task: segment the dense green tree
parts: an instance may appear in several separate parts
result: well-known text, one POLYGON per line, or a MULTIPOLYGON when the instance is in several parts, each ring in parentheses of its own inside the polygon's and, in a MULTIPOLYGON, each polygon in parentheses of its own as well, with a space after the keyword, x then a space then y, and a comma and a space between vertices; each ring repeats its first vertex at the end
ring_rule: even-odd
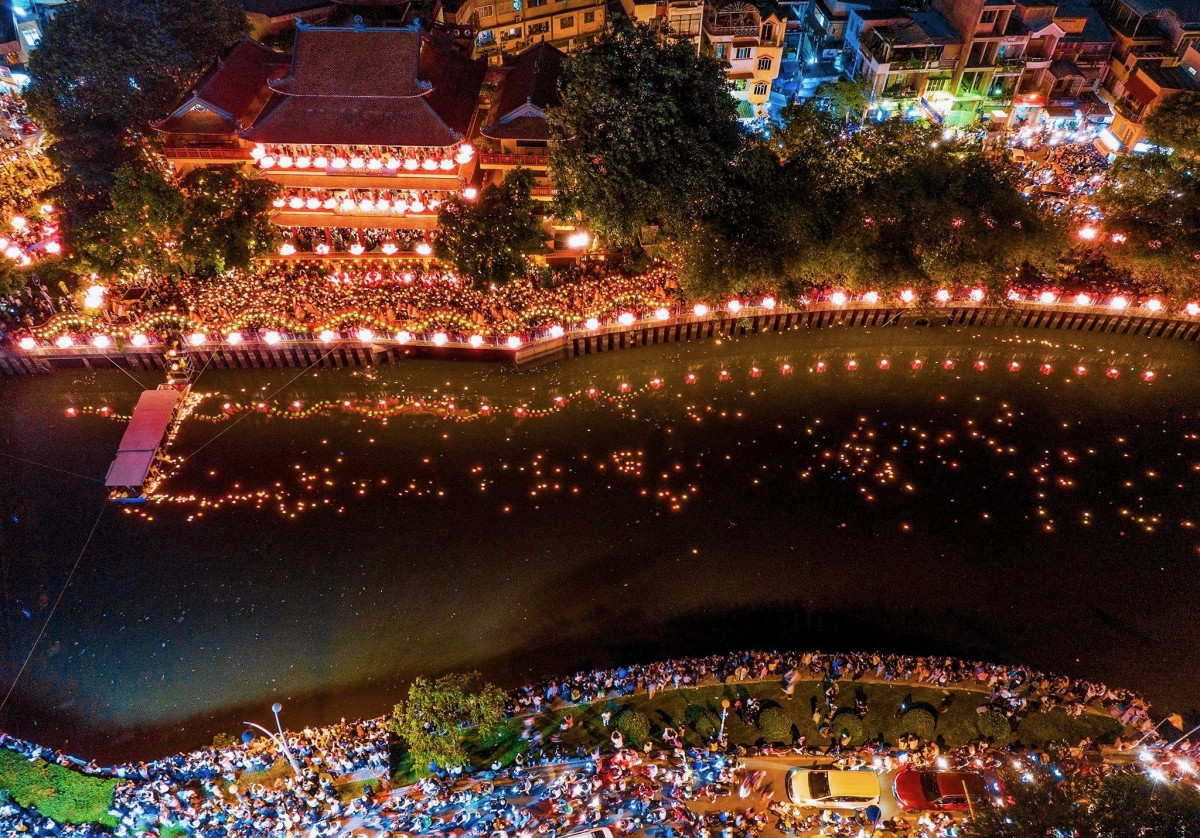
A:
POLYGON ((620 246, 636 243, 643 228, 657 224, 667 231, 686 230, 695 216, 696 200, 715 193, 724 182, 729 165, 741 148, 740 129, 721 63, 713 57, 696 53, 690 44, 672 39, 659 26, 622 23, 572 53, 564 66, 561 106, 551 111, 550 167, 559 191, 558 215, 569 218, 577 211, 610 243, 620 246))
POLYGON ((230 269, 248 267, 252 258, 270 248, 273 233, 269 218, 277 186, 238 167, 198 168, 177 182, 160 167, 147 161, 124 165, 116 172, 111 190, 111 208, 91 219, 79 232, 77 248, 85 269, 133 277, 145 271, 161 275, 214 275, 230 269))
POLYGON ((1200 91, 1188 91, 1176 92, 1168 97, 1150 112, 1145 121, 1145 128, 1150 139, 1157 145, 1170 148, 1189 157, 1200 155, 1200 91))
POLYGON ((1104 214, 1104 235, 1100 246, 1108 264, 1128 273, 1145 285, 1159 287, 1182 298, 1189 297, 1200 289, 1200 173, 1188 159, 1162 153, 1120 156, 1110 170, 1108 182, 1098 195, 1097 202, 1104 214))
POLYGON ((869 94, 862 82, 844 78, 822 83, 815 92, 816 99, 826 105, 830 112, 839 119, 847 122, 860 120, 865 116, 870 100, 869 94))
POLYGON ((544 249, 546 239, 534 200, 530 197, 533 179, 529 171, 518 168, 508 174, 502 184, 486 186, 472 202, 462 199, 447 201, 439 212, 439 233, 435 241, 437 256, 453 265, 458 273, 478 286, 499 285, 526 272, 528 266, 527 255, 544 249))
POLYGON ((1024 779, 1016 772, 1006 770, 1000 777, 1009 801, 1003 806, 973 804, 973 816, 963 830, 963 838, 1052 838, 1056 836, 1070 836, 1074 838, 1098 838, 1086 802, 1098 790, 1099 782, 1092 778, 1058 780, 1046 772, 1026 775, 1024 779))
POLYGON ((179 238, 187 207, 184 195, 161 168, 144 162, 124 164, 116 171, 110 191, 111 208, 91 219, 80 231, 76 246, 84 266, 98 271, 131 277, 146 271, 156 274, 180 274, 179 238))
POLYGON ((246 30, 247 22, 234 0, 84 0, 67 6, 46 24, 43 40, 30 61, 31 83, 26 93, 31 113, 52 135, 48 152, 66 178, 57 196, 60 204, 87 215, 105 208, 116 170, 138 158, 138 140, 149 132, 149 121, 163 116, 208 62, 246 30))
POLYGON ((1183 838, 1200 834, 1200 793, 1191 787, 1157 782, 1142 774, 1113 774, 1101 780, 1093 776, 1078 776, 1059 779, 1041 770, 1022 776, 1006 771, 1003 781, 1008 802, 1003 806, 982 805, 974 807, 974 816, 963 831, 964 838, 1023 838, 1065 836, 1076 838, 1183 838))
POLYGON ((396 704, 388 725, 389 729, 404 740, 410 750, 413 765, 423 770, 430 765, 449 767, 468 764, 470 758, 465 745, 467 733, 472 731, 479 740, 486 740, 495 734, 503 720, 506 699, 503 691, 494 685, 484 682, 478 673, 446 675, 433 681, 418 677, 410 687, 408 701, 396 704))
POLYGON ((241 167, 223 166, 214 168, 202 167, 189 172, 181 181, 187 208, 181 224, 180 247, 182 266, 187 273, 202 276, 210 276, 232 269, 248 268, 253 258, 272 248, 275 228, 270 219, 273 199, 279 190, 275 184, 241 167))

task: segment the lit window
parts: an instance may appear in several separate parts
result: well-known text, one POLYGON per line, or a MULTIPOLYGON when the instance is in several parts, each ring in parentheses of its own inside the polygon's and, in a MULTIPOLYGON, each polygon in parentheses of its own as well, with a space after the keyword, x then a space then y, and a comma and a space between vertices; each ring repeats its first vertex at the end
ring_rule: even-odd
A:
POLYGON ((771 57, 764 57, 759 59, 757 66, 757 69, 766 71, 771 69, 772 63, 771 57))
POLYGON ((594 23, 595 19, 595 11, 586 11, 584 14, 584 24, 590 24, 594 23))
POLYGON ((765 82, 759 82, 754 86, 754 90, 753 92, 755 96, 764 97, 767 95, 769 88, 769 84, 765 82))
POLYGON ((752 49, 749 47, 739 47, 735 49, 735 54, 734 56, 735 60, 743 60, 751 57, 752 49))
POLYGON ((574 20, 573 16, 565 16, 560 19, 559 25, 560 29, 569 29, 574 28, 574 20))

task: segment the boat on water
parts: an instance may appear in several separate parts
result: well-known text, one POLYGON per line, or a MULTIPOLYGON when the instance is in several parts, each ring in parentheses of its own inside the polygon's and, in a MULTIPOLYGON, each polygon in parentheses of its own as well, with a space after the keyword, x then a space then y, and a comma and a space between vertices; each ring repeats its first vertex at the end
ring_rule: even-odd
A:
POLYGON ((167 354, 172 360, 168 368, 168 380, 154 389, 144 391, 139 398, 113 461, 106 474, 105 485, 109 491, 109 499, 115 502, 128 504, 145 503, 148 491, 159 481, 163 452, 175 427, 182 418, 191 390, 191 376, 186 357, 179 357, 174 348, 167 354))

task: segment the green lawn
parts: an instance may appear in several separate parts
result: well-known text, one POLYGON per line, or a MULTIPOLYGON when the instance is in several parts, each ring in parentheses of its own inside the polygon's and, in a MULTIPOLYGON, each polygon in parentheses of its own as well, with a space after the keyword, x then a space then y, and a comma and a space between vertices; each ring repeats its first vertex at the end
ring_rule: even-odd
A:
POLYGON ((118 780, 96 778, 41 760, 31 762, 17 752, 0 747, 0 789, 5 790, 17 804, 27 808, 34 808, 43 815, 62 823, 82 824, 93 823, 116 827, 118 821, 108 812, 113 802, 113 792, 118 780))
MULTIPOLYGON (((561 746, 571 749, 581 746, 590 749, 606 743, 614 727, 605 727, 600 714, 609 710, 613 726, 622 711, 632 709, 648 716, 652 739, 656 740, 666 726, 678 729, 681 722, 686 725, 688 744, 703 745, 707 740, 706 732, 718 726, 722 699, 756 697, 762 707, 779 706, 792 726, 788 740, 802 734, 810 745, 828 746, 830 739, 821 734, 812 718, 814 699, 822 709, 824 700, 819 682, 798 681, 792 701, 785 700, 777 681, 665 691, 651 698, 643 693, 632 697, 546 712, 535 718, 534 727, 546 737, 556 737, 561 746), (558 729, 566 716, 573 716, 574 724, 566 731, 558 729)), ((910 717, 898 712, 902 701, 907 708, 925 708, 935 720, 934 735, 942 746, 952 748, 979 739, 977 707, 986 702, 987 695, 977 690, 952 689, 947 694, 937 688, 899 683, 854 682, 843 680, 836 700, 839 707, 851 707, 860 689, 868 702, 862 738, 894 744, 909 727, 910 717)), ((1034 747, 1061 740, 1074 744, 1085 737, 1106 741, 1120 733, 1120 723, 1101 713, 1087 713, 1076 719, 1057 709, 1049 713, 1034 713, 1024 718, 1007 741, 1034 747)), ((485 767, 498 760, 506 766, 528 746, 519 736, 524 720, 511 720, 490 741, 470 743, 476 767, 485 767)), ((732 744, 753 745, 765 738, 756 725, 744 725, 731 708, 724 727, 732 744)), ((413 765, 401 761, 396 779, 402 783, 413 776, 413 765)))

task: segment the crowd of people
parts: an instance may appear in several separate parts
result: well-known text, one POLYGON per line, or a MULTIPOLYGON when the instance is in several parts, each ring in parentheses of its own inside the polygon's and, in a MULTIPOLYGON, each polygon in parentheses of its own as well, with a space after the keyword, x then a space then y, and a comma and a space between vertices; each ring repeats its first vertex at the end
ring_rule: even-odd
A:
MULTIPOLYGON (((531 723, 536 714, 554 708, 720 682, 775 681, 787 697, 798 680, 820 680, 832 705, 830 685, 867 679, 945 687, 972 687, 991 694, 987 705, 1014 716, 1061 707, 1107 712, 1154 747, 1133 764, 1141 770, 1192 778, 1200 746, 1165 747, 1148 717, 1146 703, 1133 693, 1086 680, 1049 676, 1026 667, 903 655, 745 652, 582 672, 513 690, 509 698, 509 715, 522 719, 526 747, 512 764, 445 770, 406 788, 389 788, 386 718, 287 732, 287 743, 300 773, 281 768, 276 743, 265 737, 204 748, 151 762, 100 767, 0 733, 0 746, 97 776, 117 778, 112 827, 61 824, 12 803, 0 803, 0 828, 5 834, 91 836, 106 834, 133 836, 177 825, 205 838, 253 838, 257 836, 328 836, 358 824, 380 835, 479 838, 554 836, 605 825, 619 836, 640 832, 659 838, 755 838, 767 824, 788 835, 852 836, 865 824, 861 815, 799 809, 788 802, 745 762, 756 757, 802 757, 835 768, 860 768, 882 773, 908 765, 990 772, 1053 759, 1058 771, 1110 771, 1087 740, 1053 754, 993 748, 985 740, 953 750, 940 749, 936 742, 867 743, 857 747, 797 742, 791 747, 734 748, 715 735, 706 747, 688 746, 668 728, 635 750, 617 739, 593 750, 569 748, 531 723), (347 795, 345 782, 360 781, 347 795), (374 788, 361 783, 375 777, 374 788)), ((957 827, 951 817, 917 813, 885 822, 880 828, 915 838, 949 838, 957 827)))
POLYGON ((1019 174, 1025 185, 1025 193, 1035 201, 1043 212, 1062 216, 1077 222, 1096 221, 1097 213, 1092 197, 1106 184, 1109 159, 1096 148, 1096 132, 1092 130, 1070 130, 1041 127, 1023 129, 1013 134, 1010 140, 1019 174))

